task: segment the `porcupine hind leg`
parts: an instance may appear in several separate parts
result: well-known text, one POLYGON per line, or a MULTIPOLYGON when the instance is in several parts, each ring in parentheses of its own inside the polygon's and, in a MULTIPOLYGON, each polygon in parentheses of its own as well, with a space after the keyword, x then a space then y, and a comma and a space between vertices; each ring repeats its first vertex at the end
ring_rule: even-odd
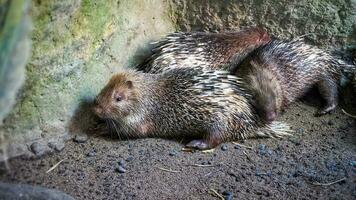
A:
POLYGON ((187 145, 186 143, 186 147, 191 148, 202 150, 210 149, 214 148, 223 142, 223 140, 221 136, 220 136, 223 132, 220 130, 214 129, 210 131, 209 131, 203 139, 198 139, 190 141, 187 145))
POLYGON ((330 77, 324 77, 318 84, 318 86, 319 92, 325 101, 325 106, 319 110, 316 114, 318 116, 324 115, 328 113, 332 113, 334 111, 338 104, 338 87, 336 81, 335 81, 330 77))

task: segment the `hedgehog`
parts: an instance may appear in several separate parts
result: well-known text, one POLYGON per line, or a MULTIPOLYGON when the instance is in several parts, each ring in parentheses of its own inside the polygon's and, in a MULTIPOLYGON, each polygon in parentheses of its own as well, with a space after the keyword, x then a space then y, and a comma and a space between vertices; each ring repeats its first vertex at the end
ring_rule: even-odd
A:
POLYGON ((159 73, 173 68, 186 67, 203 67, 209 69, 225 70, 229 71, 241 62, 248 55, 254 50, 264 44, 269 43, 270 38, 266 31, 262 28, 256 27, 249 27, 236 32, 211 33, 201 32, 179 32, 170 34, 154 44, 155 48, 152 49, 152 55, 145 61, 136 68, 147 73, 159 73))
POLYGON ((117 133, 121 137, 133 138, 152 137, 175 138, 193 138, 186 146, 190 148, 195 148, 200 150, 213 148, 221 143, 233 140, 238 140, 256 137, 279 137, 290 135, 291 131, 286 123, 275 121, 269 124, 264 123, 259 117, 250 102, 250 95, 246 92, 240 79, 226 71, 212 70, 201 68, 176 68, 157 74, 150 74, 132 70, 128 70, 114 75, 97 96, 94 111, 97 115, 107 123, 108 129, 117 133))
POLYGON ((327 52, 316 47, 307 44, 300 38, 290 41, 286 41, 274 39, 265 45, 257 49, 237 67, 233 73, 240 76, 247 85, 253 98, 254 104, 260 116, 267 121, 271 121, 275 120, 279 113, 285 109, 289 105, 305 94, 310 89, 314 86, 317 86, 318 90, 325 102, 325 106, 316 113, 316 116, 324 115, 333 112, 338 104, 338 88, 344 76, 355 72, 355 66, 346 63, 327 52))

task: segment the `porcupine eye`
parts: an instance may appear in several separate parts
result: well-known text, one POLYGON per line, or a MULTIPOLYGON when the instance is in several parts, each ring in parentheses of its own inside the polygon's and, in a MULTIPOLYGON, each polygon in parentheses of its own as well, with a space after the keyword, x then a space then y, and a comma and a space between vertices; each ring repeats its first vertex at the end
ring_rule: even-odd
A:
POLYGON ((124 99, 124 95, 120 92, 117 92, 115 93, 113 99, 114 97, 115 102, 117 102, 117 103, 122 101, 124 99))
POLYGON ((119 95, 115 97, 116 102, 120 102, 122 100, 122 96, 120 95, 119 95))

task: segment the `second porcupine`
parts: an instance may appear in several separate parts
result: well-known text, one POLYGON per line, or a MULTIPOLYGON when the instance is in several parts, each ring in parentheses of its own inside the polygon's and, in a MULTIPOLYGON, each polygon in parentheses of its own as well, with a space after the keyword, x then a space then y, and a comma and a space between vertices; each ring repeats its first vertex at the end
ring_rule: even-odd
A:
POLYGON ((185 137, 196 138, 186 145, 193 148, 202 149, 212 148, 223 142, 239 139, 262 136, 279 137, 288 134, 289 129, 284 123, 274 122, 268 125, 261 121, 250 103, 250 97, 243 88, 239 79, 225 71, 208 70, 200 68, 177 68, 158 74, 149 74, 133 71, 128 71, 114 75, 109 82, 98 95, 96 100, 95 113, 107 122, 108 126, 118 133, 120 137, 185 137))
POLYGON ((254 50, 270 41, 270 38, 267 32, 263 28, 257 27, 248 27, 239 31, 233 32, 212 33, 202 32, 180 32, 169 34, 155 44, 155 48, 152 49, 152 55, 145 62, 138 66, 138 69, 150 73, 157 73, 174 68, 185 67, 203 67, 208 69, 227 70, 229 71, 237 65, 248 55, 254 50))
POLYGON ((316 47, 306 44, 301 38, 290 41, 273 40, 253 53, 238 67, 235 73, 244 78, 244 81, 248 84, 256 106, 259 113, 266 121, 272 121, 277 117, 278 113, 291 103, 306 93, 312 86, 317 85, 319 91, 326 103, 325 107, 318 111, 317 115, 322 115, 333 111, 336 107, 338 103, 338 87, 344 74, 348 75, 355 72, 355 66, 347 64, 329 53, 316 47))

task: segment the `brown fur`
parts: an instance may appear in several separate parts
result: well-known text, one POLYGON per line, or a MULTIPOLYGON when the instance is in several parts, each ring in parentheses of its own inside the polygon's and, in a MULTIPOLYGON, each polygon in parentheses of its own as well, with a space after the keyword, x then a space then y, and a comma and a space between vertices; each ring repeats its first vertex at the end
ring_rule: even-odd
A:
POLYGON ((234 73, 243 77, 247 85, 254 97, 254 104, 261 116, 267 121, 273 121, 283 109, 306 93, 314 85, 318 87, 320 93, 325 100, 326 104, 317 114, 322 115, 331 112, 336 108, 338 101, 338 83, 341 77, 342 71, 344 68, 348 70, 353 68, 342 61, 337 59, 330 54, 318 48, 306 44, 300 40, 288 41, 290 42, 274 40, 257 50, 246 59, 238 68, 234 73))
POLYGON ((257 48, 269 42, 270 38, 266 30, 258 27, 249 27, 236 32, 209 33, 203 32, 183 32, 173 33, 167 36, 157 43, 155 48, 152 51, 152 56, 147 59, 143 64, 138 67, 141 71, 152 73, 159 73, 163 71, 175 68, 188 67, 202 67, 207 69, 226 70, 230 71, 243 60, 246 56, 257 48))
POLYGON ((261 121, 250 103, 250 95, 243 91, 238 78, 225 71, 205 70, 198 68, 178 68, 159 74, 146 74, 132 71, 115 74, 97 97, 95 109, 96 114, 107 122, 109 129, 114 131, 121 137, 190 137, 198 138, 187 145, 190 147, 204 149, 214 147, 222 142, 260 136, 278 137, 288 134, 283 130, 279 131, 279 127, 267 126, 261 121), (116 98, 116 94, 120 94, 120 102, 116 98))

